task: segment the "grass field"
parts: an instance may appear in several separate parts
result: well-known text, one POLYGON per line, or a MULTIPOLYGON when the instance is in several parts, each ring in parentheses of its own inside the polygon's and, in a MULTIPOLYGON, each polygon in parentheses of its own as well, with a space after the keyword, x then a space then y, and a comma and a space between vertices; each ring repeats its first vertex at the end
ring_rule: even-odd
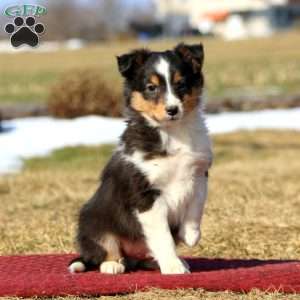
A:
MULTIPOLYGON (((189 43, 202 41, 206 49, 206 59, 205 68, 207 85, 210 95, 214 96, 227 95, 243 95, 251 93, 266 94, 277 92, 283 94, 299 92, 300 72, 300 36, 299 32, 277 35, 272 38, 230 42, 214 39, 201 38, 185 39, 189 43)), ((117 71, 116 62, 114 56, 128 51, 133 48, 144 46, 156 49, 166 49, 174 46, 180 40, 157 40, 149 43, 125 42, 97 44, 80 50, 72 51, 63 50, 50 53, 42 53, 36 52, 16 54, 0 54, 0 103, 23 102, 45 102, 51 85, 60 80, 63 73, 69 70, 93 68, 99 70, 106 81, 113 82, 116 87, 121 88, 121 81, 117 71)))
MULTIPOLYGON (((300 255, 300 162, 299 158, 300 148, 300 133, 291 131, 260 131, 256 132, 240 132, 215 136, 214 141, 215 162, 210 174, 209 198, 204 217, 202 229, 203 238, 199 245, 191 249, 182 246, 179 250, 181 254, 209 257, 276 259, 299 259, 300 255)), ((0 178, 0 196, 1 200, 0 221, 0 254, 41 253, 53 253, 74 251, 75 220, 78 209, 94 191, 98 183, 99 172, 112 151, 112 146, 101 147, 83 147, 69 148, 57 151, 49 157, 32 159, 28 161, 24 170, 19 174, 0 178)), ((266 294, 255 290, 248 295, 228 293, 212 293, 201 290, 188 290, 170 291, 152 290, 148 292, 114 297, 101 297, 101 299, 190 299, 218 299, 223 300, 239 299, 252 300, 263 299, 300 299, 299 295, 283 295, 278 293, 266 294)), ((80 299, 71 297, 65 299, 80 299)))

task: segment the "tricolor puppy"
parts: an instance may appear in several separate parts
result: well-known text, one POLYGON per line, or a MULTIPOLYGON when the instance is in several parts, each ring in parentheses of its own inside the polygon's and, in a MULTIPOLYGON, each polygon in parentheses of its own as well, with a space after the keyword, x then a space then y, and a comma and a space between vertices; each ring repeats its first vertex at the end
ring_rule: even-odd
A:
POLYGON ((194 246, 200 240, 200 223, 207 194, 207 172, 212 162, 211 144, 204 121, 201 97, 204 83, 202 69, 204 55, 202 45, 191 45, 179 44, 175 49, 162 52, 153 52, 142 49, 118 57, 119 70, 125 81, 124 93, 126 106, 127 127, 121 138, 118 146, 103 172, 100 186, 94 195, 83 207, 80 212, 77 239, 79 247, 80 257, 72 261, 68 269, 72 272, 81 272, 92 266, 97 266, 102 273, 118 274, 124 272, 131 257, 137 261, 152 257, 163 274, 180 274, 189 272, 188 265, 176 255, 176 245, 179 240, 189 246, 194 246))

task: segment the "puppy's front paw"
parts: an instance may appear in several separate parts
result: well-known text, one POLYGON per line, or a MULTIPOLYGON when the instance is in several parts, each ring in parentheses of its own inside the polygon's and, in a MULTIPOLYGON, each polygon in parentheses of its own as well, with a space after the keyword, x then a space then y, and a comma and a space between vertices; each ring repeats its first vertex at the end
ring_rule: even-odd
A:
POLYGON ((199 228, 189 227, 185 227, 180 230, 179 235, 180 238, 187 246, 192 247, 196 245, 199 241, 201 237, 200 229, 199 228))
POLYGON ((188 266, 185 262, 185 265, 179 258, 175 258, 177 259, 171 260, 163 264, 160 268, 162 274, 181 274, 190 273, 190 271, 188 266))
POLYGON ((101 273, 112 274, 121 274, 125 272, 125 268, 124 264, 120 263, 121 262, 111 261, 104 261, 100 266, 100 271, 101 273))

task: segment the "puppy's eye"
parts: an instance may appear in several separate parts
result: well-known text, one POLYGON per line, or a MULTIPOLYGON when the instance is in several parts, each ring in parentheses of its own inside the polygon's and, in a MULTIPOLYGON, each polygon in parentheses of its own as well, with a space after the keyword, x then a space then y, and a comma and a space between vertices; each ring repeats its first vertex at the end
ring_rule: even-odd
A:
POLYGON ((153 84, 148 84, 147 83, 146 88, 147 91, 152 93, 157 92, 158 88, 158 86, 153 84))

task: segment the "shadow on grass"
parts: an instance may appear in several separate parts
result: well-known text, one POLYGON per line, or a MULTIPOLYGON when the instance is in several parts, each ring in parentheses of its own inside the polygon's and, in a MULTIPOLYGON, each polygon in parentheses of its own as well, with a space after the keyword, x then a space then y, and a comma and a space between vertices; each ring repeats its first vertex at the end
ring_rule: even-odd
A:
POLYGON ((217 259, 197 258, 185 258, 190 267, 192 272, 214 271, 232 269, 245 268, 249 268, 261 266, 271 265, 275 265, 287 263, 300 262, 296 260, 268 260, 248 259, 250 260, 242 259, 217 259))

